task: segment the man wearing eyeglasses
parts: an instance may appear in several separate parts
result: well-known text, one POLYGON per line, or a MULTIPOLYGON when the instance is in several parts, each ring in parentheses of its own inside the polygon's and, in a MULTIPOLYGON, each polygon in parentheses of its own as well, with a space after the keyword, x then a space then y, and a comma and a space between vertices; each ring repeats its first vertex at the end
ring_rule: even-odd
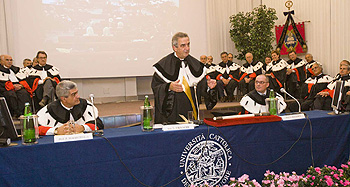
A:
MULTIPOLYGON (((255 89, 251 91, 247 94, 241 99, 240 104, 244 109, 241 113, 252 113, 254 114, 259 113, 268 112, 265 101, 266 98, 269 98, 270 90, 268 89, 269 85, 269 79, 266 75, 262 74, 256 77, 255 82, 255 89)), ((276 97, 278 100, 278 105, 279 113, 283 112, 287 106, 283 98, 280 94, 276 93, 276 97)))
MULTIPOLYGON (((314 102, 318 93, 327 88, 327 85, 334 79, 328 75, 324 74, 323 75, 323 70, 322 65, 317 62, 315 62, 312 67, 312 71, 314 72, 315 76, 308 78, 304 83, 301 90, 301 97, 303 98, 298 101, 301 103, 301 109, 302 111, 306 111, 312 109, 314 109, 314 102)), ((290 111, 294 112, 298 112, 299 108, 296 102, 292 102, 289 107, 290 111)))
POLYGON ((38 64, 32 68, 27 79, 28 85, 26 89, 31 91, 32 94, 35 93, 34 101, 35 101, 36 108, 41 108, 45 106, 47 104, 55 100, 55 88, 57 84, 61 81, 58 68, 55 67, 51 65, 47 64, 47 53, 44 51, 38 51, 37 54, 36 58, 38 59, 39 64, 38 64))

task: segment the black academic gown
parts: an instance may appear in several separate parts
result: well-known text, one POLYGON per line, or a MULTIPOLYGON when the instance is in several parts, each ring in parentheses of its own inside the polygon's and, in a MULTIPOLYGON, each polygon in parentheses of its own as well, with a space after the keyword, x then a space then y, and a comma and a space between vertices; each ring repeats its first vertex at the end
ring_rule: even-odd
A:
POLYGON ((295 73, 290 74, 288 78, 290 78, 292 82, 299 82, 299 84, 301 84, 305 82, 306 78, 306 62, 299 58, 297 58, 293 61, 294 60, 288 60, 287 62, 289 66, 288 68, 289 68, 295 71, 295 73))
POLYGON ((207 69, 207 73, 206 71, 207 76, 206 76, 207 78, 216 79, 216 78, 218 74, 218 72, 216 70, 216 65, 214 64, 206 64, 205 66, 207 69))
MULTIPOLYGON (((43 108, 38 112, 38 119, 40 127, 40 134, 45 135, 52 135, 53 131, 51 128, 55 128, 60 126, 66 123, 70 120, 70 114, 72 114, 75 123, 80 125, 91 124, 95 124, 95 117, 96 119, 96 124, 99 129, 103 129, 104 125, 98 116, 98 112, 96 108, 90 103, 85 99, 80 99, 80 104, 76 105, 70 110, 68 110, 62 106, 60 100, 55 100, 57 101, 52 102, 43 108)), ((93 128, 90 130, 95 130, 93 128)))
MULTIPOLYGON (((268 112, 267 109, 265 99, 268 98, 269 98, 270 92, 270 90, 267 90, 265 95, 262 95, 260 94, 254 89, 247 94, 241 99, 240 104, 243 107, 241 112, 242 114, 249 113, 259 113, 268 112)), ((279 113, 282 113, 285 109, 287 106, 282 96, 277 93, 276 94, 276 98, 278 99, 278 103, 277 103, 279 111, 279 113)))
MULTIPOLYGON (((314 109, 314 102, 318 93, 327 88, 327 85, 334 79, 328 75, 322 74, 320 74, 320 75, 308 78, 304 83, 302 86, 301 91, 301 98, 299 101, 301 105, 301 109, 302 111, 306 111, 312 109, 314 109)), ((291 103, 289 107, 290 111, 294 112, 298 111, 298 105, 294 102, 292 103, 291 103)))
POLYGON ((314 74, 312 70, 312 66, 316 61, 313 60, 311 61, 310 62, 306 64, 306 77, 307 75, 306 79, 307 78, 314 76, 314 74))
POLYGON ((239 81, 240 89, 243 95, 253 90, 254 90, 255 85, 254 84, 255 79, 258 75, 262 74, 264 65, 262 62, 253 62, 250 64, 247 62, 243 64, 240 69, 241 73, 240 82, 239 81), (251 78, 252 80, 248 83, 245 82, 245 78, 251 78))
POLYGON ((338 73, 331 82, 327 85, 327 89, 321 91, 323 91, 328 92, 330 95, 326 97, 323 97, 319 95, 316 96, 314 103, 314 109, 323 110, 331 110, 331 104, 333 96, 334 92, 335 86, 337 81, 341 81, 343 82, 343 86, 341 102, 340 101, 341 106, 340 107, 340 111, 349 111, 350 107, 350 96, 345 94, 350 90, 350 75, 342 76, 338 73))
POLYGON ((269 80, 270 80, 270 88, 274 89, 274 91, 280 93, 281 95, 280 88, 283 88, 286 80, 286 76, 287 62, 282 59, 277 60, 279 61, 273 61, 267 65, 266 70, 266 74, 272 74, 269 80))
POLYGON ((30 94, 25 90, 27 89, 22 88, 16 91, 15 90, 13 86, 15 84, 19 84, 27 77, 23 76, 19 76, 20 68, 15 66, 11 66, 10 68, 5 68, 5 67, 1 65, 0 68, 0 96, 4 96, 8 105, 11 115, 16 116, 22 115, 24 111, 24 107, 26 102, 30 102, 30 94), (18 82, 11 82, 9 77, 10 75, 10 70, 12 70, 18 80, 18 82))
POLYGON ((37 65, 33 67, 32 67, 27 79, 28 84, 30 87, 31 88, 35 90, 37 89, 36 85, 36 81, 40 80, 40 77, 41 71, 45 70, 47 73, 47 77, 54 78, 60 81, 61 81, 61 77, 60 76, 57 68, 51 65, 47 64, 44 66, 37 65))
MULTIPOLYGON (((188 111, 193 111, 192 106, 189 100, 184 92, 180 92, 180 93, 169 90, 170 83, 175 81, 179 79, 179 75, 182 61, 173 54, 175 53, 171 53, 162 59, 154 65, 155 73, 154 73, 151 85, 153 92, 155 100, 155 123, 172 123, 176 122, 183 121, 179 114, 184 115, 187 119, 188 111)), ((183 60, 185 61, 192 74, 195 78, 199 79, 197 86, 197 96, 200 92, 200 96, 204 96, 205 102, 207 109, 211 109, 215 106, 217 94, 215 90, 211 88, 208 92, 207 82, 205 78, 205 72, 204 65, 200 61, 189 55, 183 60)), ((195 107, 197 107, 194 87, 190 87, 192 96, 194 103, 195 107)))

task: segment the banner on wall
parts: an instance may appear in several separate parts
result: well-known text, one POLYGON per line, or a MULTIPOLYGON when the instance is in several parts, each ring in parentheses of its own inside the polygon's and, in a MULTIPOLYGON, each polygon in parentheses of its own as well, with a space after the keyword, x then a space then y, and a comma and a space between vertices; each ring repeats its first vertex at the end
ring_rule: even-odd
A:
POLYGON ((290 51, 294 51, 297 53, 306 53, 307 51, 307 46, 305 40, 305 27, 304 22, 298 23, 296 24, 293 19, 292 14, 294 14, 294 11, 284 12, 284 15, 288 17, 284 25, 275 26, 275 30, 276 36, 277 46, 278 47, 275 49, 279 51, 281 55, 287 55, 290 51))

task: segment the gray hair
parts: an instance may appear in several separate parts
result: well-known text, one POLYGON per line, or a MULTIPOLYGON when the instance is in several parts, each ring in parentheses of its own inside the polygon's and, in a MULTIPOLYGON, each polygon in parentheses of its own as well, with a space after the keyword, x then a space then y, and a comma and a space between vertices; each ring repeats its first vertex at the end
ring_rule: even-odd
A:
POLYGON ((344 64, 340 65, 340 67, 345 66, 349 71, 350 69, 350 65, 348 64, 344 64))
POLYGON ((77 88, 77 84, 71 81, 65 80, 61 82, 56 86, 56 94, 59 99, 62 97, 68 97, 71 89, 73 89, 77 88))
POLYGON ((175 34, 172 38, 172 46, 178 47, 178 39, 181 38, 189 37, 188 34, 181 32, 179 32, 175 34))
POLYGON ((317 62, 316 62, 314 63, 313 63, 312 67, 317 64, 322 70, 323 73, 323 67, 321 63, 317 62))
POLYGON ((261 74, 256 77, 261 76, 265 77, 266 82, 267 82, 268 84, 270 79, 268 78, 270 77, 265 74, 261 74))

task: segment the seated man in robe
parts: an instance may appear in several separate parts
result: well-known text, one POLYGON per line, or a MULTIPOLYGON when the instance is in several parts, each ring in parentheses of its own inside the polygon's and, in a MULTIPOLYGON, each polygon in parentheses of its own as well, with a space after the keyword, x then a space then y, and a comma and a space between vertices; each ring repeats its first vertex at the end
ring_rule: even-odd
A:
POLYGON ((242 65, 240 69, 241 73, 240 81, 239 83, 242 94, 243 95, 244 95, 253 90, 254 90, 254 84, 256 76, 262 74, 264 64, 262 62, 258 61, 253 61, 253 54, 251 53, 246 53, 245 57, 247 62, 242 65))
MULTIPOLYGON (((312 109, 314 109, 314 102, 318 93, 323 90, 327 88, 327 85, 334 79, 328 75, 323 74, 323 69, 322 67, 318 62, 314 63, 312 67, 312 70, 316 76, 308 78, 305 82, 303 86, 302 84, 301 95, 302 99, 299 100, 299 101, 301 105, 301 109, 302 111, 306 111, 312 109)), ((292 102, 289 107, 290 111, 295 112, 299 111, 299 107, 296 102, 292 102)))
MULTIPOLYGON (((335 85, 336 85, 336 81, 344 81, 344 88, 342 98, 342 104, 343 110, 347 110, 345 109, 348 108, 347 111, 349 111, 350 107, 350 103, 348 97, 349 99, 350 92, 348 93, 350 89, 350 77, 349 75, 350 71, 350 67, 348 64, 344 63, 340 63, 340 70, 339 72, 334 78, 327 86, 327 88, 318 93, 314 102, 314 109, 323 110, 331 110, 331 104, 334 93, 335 85)), ((347 60, 343 60, 342 62, 346 61, 347 60)))
POLYGON ((312 70, 312 65, 316 62, 313 58, 312 54, 309 53, 305 55, 305 59, 307 63, 305 68, 306 68, 307 77, 305 78, 308 78, 314 76, 314 74, 312 70))
POLYGON ((31 91, 35 96, 34 95, 35 108, 41 108, 45 106, 47 104, 55 100, 56 98, 55 93, 55 89, 56 85, 60 82, 61 79, 59 73, 58 68, 55 67, 51 65, 47 64, 47 56, 46 52, 42 51, 38 51, 36 58, 38 59, 39 63, 38 65, 32 67, 32 68, 29 73, 27 80, 29 86, 28 86, 27 90, 30 89, 31 91))
POLYGON ((205 67, 207 68, 206 75, 207 73, 206 77, 207 79, 211 78, 209 79, 216 79, 217 75, 216 67, 217 65, 213 63, 213 58, 212 56, 208 56, 207 59, 207 64, 206 62, 205 67))
POLYGON ((227 101, 232 102, 234 99, 234 91, 238 85, 239 79, 240 70, 240 66, 236 63, 229 60, 228 61, 228 56, 227 52, 222 52, 221 55, 222 62, 219 63, 216 68, 217 72, 217 88, 219 96, 219 98, 221 102, 225 102, 227 101), (224 91, 226 91, 227 97, 225 97, 224 91))
POLYGON ((286 78, 286 73, 287 67, 288 65, 286 61, 280 58, 280 55, 278 51, 273 51, 272 50, 271 55, 273 61, 268 64, 267 63, 265 75, 269 76, 270 82, 270 88, 271 88, 276 92, 280 93, 281 95, 280 89, 284 87, 284 85, 286 78))
MULTIPOLYGON (((268 89, 269 85, 269 79, 267 75, 261 74, 256 77, 255 82, 255 89, 251 91, 247 94, 241 99, 240 104, 244 109, 242 113, 252 113, 254 114, 259 113, 268 112, 267 107, 265 101, 266 98, 269 98, 270 90, 268 89)), ((277 106, 278 104, 279 113, 283 112, 285 109, 287 105, 284 101, 283 97, 280 94, 276 93, 275 97, 278 99, 277 106)))
POLYGON ((296 52, 292 51, 290 52, 289 52, 288 56, 290 60, 287 61, 288 64, 287 69, 286 85, 287 91, 292 95, 297 98, 300 98, 300 89, 306 79, 306 69, 305 69, 307 62, 297 57, 296 52))
POLYGON ((30 95, 27 91, 22 84, 22 83, 26 77, 26 76, 20 73, 20 68, 16 66, 12 65, 13 64, 13 60, 11 56, 9 55, 3 55, 2 54, 1 59, 3 65, 0 66, 0 94, 4 96, 9 107, 10 112, 13 117, 18 117, 23 114, 25 105, 26 102, 30 102, 31 100, 30 95))
POLYGON ((78 89, 76 83, 69 81, 61 81, 56 87, 56 92, 59 100, 52 102, 44 107, 38 112, 38 116, 39 128, 40 135, 60 135, 78 133, 86 132, 90 132, 95 129, 95 120, 96 122, 97 130, 105 128, 102 122, 98 116, 98 109, 85 99, 81 99, 78 93, 78 89))

